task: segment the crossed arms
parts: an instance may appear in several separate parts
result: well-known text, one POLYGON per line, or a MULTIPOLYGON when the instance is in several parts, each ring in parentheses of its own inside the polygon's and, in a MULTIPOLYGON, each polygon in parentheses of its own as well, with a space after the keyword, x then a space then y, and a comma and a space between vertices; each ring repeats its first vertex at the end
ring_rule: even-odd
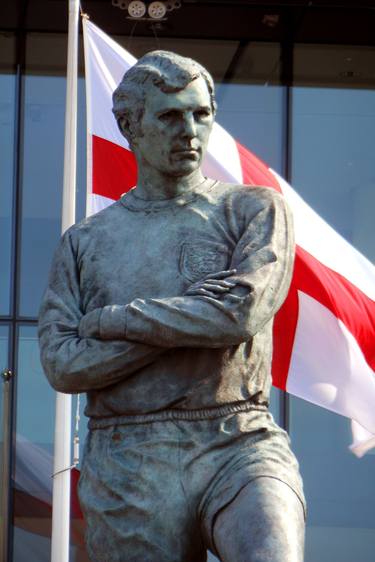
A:
POLYGON ((210 275, 187 289, 184 295, 158 299, 137 299, 127 304, 113 304, 85 313, 80 308, 81 299, 76 245, 74 241, 74 228, 65 234, 55 255, 48 285, 40 311, 39 332, 42 364, 52 387, 62 392, 80 392, 102 388, 120 381, 153 361, 166 350, 175 347, 196 347, 213 348, 237 345, 252 338, 274 315, 284 300, 290 281, 294 253, 292 228, 289 214, 281 197, 272 196, 249 221, 233 252, 230 270, 210 275))

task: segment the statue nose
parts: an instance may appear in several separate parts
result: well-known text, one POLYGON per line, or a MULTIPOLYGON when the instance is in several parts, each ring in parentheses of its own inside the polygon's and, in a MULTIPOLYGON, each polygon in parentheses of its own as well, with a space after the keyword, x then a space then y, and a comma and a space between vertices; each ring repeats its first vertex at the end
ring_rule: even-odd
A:
POLYGON ((192 138, 196 136, 196 125, 193 114, 188 114, 190 115, 185 116, 183 124, 184 136, 189 137, 187 138, 192 138))

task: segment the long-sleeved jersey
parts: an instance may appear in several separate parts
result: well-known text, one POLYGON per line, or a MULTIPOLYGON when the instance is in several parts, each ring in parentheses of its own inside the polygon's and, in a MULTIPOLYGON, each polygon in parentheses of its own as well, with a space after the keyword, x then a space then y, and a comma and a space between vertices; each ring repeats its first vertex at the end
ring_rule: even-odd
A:
POLYGON ((156 201, 140 199, 134 189, 106 209, 70 228, 63 236, 55 254, 47 288, 40 311, 39 330, 42 363, 49 381, 56 390, 70 393, 87 392, 86 415, 96 418, 152 413, 168 409, 192 410, 242 402, 268 403, 271 380, 272 339, 273 317, 287 294, 292 272, 294 252, 293 231, 290 216, 282 196, 268 188, 226 184, 207 179, 197 190, 174 198, 156 201), (185 294, 190 285, 214 273, 230 269, 237 271, 227 279, 237 282, 235 287, 217 298, 185 294))

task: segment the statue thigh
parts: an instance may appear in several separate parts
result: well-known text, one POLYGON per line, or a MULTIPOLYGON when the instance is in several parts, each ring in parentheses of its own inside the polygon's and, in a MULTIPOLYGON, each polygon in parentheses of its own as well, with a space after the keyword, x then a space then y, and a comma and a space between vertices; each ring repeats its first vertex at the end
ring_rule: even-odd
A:
POLYGON ((267 477, 260 477, 247 484, 235 498, 217 514, 214 525, 213 534, 216 549, 221 561, 227 562, 303 562, 305 521, 304 512, 301 501, 293 490, 287 484, 275 478, 267 477))

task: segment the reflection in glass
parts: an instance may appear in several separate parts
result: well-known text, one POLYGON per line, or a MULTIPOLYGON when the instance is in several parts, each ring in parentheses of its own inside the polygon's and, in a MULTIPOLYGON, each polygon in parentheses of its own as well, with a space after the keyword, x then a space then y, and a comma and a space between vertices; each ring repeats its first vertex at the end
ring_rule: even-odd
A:
POLYGON ((47 561, 49 554, 49 538, 51 530, 51 499, 53 463, 52 458, 52 447, 54 432, 53 424, 54 414, 54 395, 43 374, 40 366, 36 330, 35 326, 24 326, 19 331, 17 383, 17 423, 16 462, 14 488, 14 561, 33 560, 47 561))
MULTIPOLYGON (((52 487, 54 425, 55 394, 44 375, 39 360, 39 352, 36 326, 24 326, 19 329, 17 385, 17 422, 16 455, 14 487, 14 515, 13 519, 14 529, 13 558, 14 562, 50 562, 50 552, 52 487)), ((77 544, 82 543, 82 522, 78 521, 73 524, 72 540, 77 544)), ((87 561, 83 549, 72 547, 71 560, 77 562, 87 561)))

